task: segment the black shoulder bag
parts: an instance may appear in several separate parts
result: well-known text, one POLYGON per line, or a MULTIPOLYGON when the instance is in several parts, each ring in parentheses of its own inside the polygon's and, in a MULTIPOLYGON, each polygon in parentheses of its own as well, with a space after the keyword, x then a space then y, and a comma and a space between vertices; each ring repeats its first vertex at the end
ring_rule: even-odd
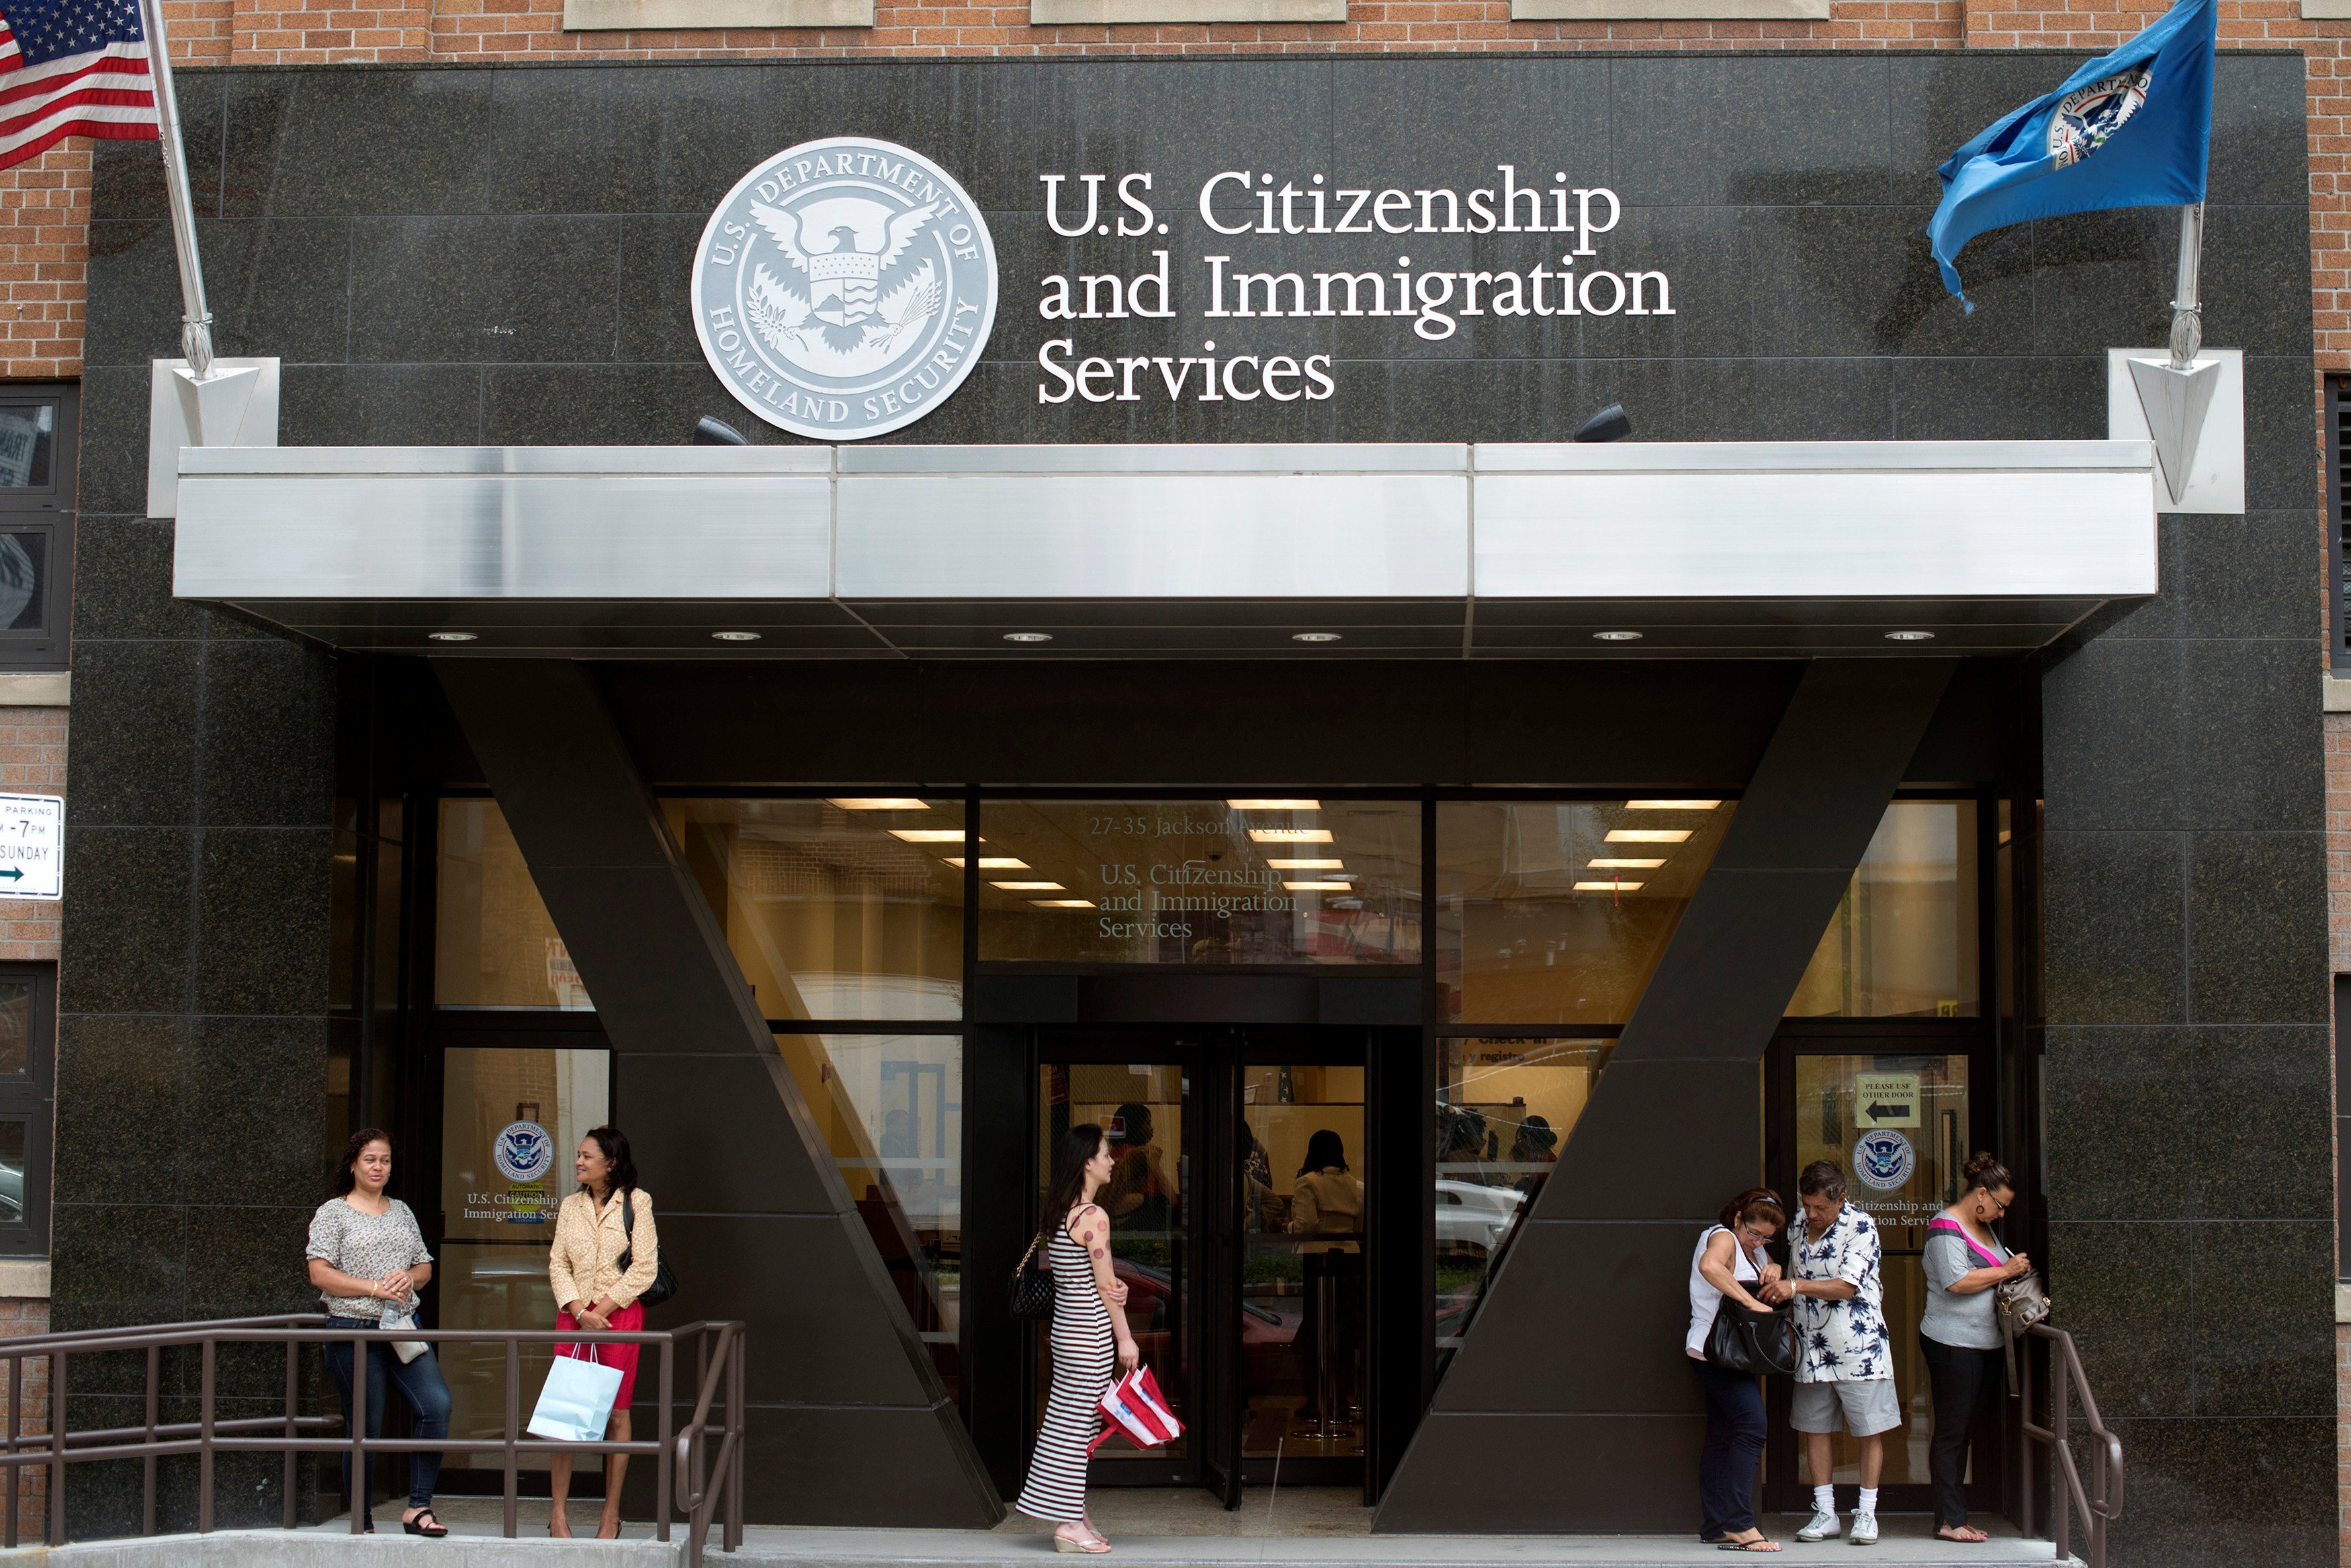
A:
POLYGON ((1050 1318, 1054 1306, 1054 1284, 1040 1253, 1046 1233, 1040 1231, 1015 1270, 1010 1284, 1008 1303, 1010 1315, 1017 1320, 1035 1321, 1050 1318))
POLYGON ((1719 1368, 1748 1376, 1793 1376, 1797 1358, 1791 1303, 1758 1314, 1726 1295, 1721 1301, 1706 1343, 1706 1360, 1719 1368))
MULTIPOLYGON (((657 1253, 655 1276, 652 1283, 637 1299, 647 1310, 662 1304, 674 1297, 678 1291, 678 1282, 665 1257, 657 1253)), ((623 1206, 624 1235, 631 1238, 631 1244, 624 1249, 615 1266, 624 1276, 632 1265, 633 1189, 626 1196, 623 1206)))

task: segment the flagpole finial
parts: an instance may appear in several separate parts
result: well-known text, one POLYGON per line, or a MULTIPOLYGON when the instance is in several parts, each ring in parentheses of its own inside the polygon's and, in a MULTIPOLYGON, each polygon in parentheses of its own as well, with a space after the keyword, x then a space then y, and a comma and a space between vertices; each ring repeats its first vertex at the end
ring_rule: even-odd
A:
POLYGON ((2169 339, 2171 369, 2184 372, 2194 364, 2202 341, 2200 313, 2200 255, 2204 207, 2200 202, 2182 206, 2175 293, 2171 305, 2173 314, 2169 339))

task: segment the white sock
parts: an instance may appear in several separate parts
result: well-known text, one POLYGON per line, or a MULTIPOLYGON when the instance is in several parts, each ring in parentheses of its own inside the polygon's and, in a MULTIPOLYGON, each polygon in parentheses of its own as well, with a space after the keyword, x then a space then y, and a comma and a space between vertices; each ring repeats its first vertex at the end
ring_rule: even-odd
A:
POLYGON ((1856 1511, 1857 1515, 1874 1517, 1877 1501, 1877 1488, 1862 1488, 1859 1492, 1859 1500, 1856 1511))
POLYGON ((1833 1484, 1823 1484, 1813 1487, 1813 1495, 1816 1513, 1834 1515, 1834 1490, 1833 1484))

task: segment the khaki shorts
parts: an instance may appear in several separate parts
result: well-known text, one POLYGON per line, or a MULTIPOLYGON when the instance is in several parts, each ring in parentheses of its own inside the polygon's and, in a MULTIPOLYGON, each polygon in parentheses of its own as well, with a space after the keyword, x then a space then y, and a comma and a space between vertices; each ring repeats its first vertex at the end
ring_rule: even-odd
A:
POLYGON ((1795 1430, 1810 1433, 1833 1433, 1843 1429, 1858 1438, 1891 1431, 1903 1424, 1892 1377, 1857 1381, 1796 1383, 1793 1388, 1790 1423, 1795 1430))

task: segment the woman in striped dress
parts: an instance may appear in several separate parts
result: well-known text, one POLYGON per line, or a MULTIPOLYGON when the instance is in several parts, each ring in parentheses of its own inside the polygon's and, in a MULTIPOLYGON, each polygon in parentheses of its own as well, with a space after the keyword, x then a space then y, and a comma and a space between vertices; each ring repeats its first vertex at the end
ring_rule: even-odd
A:
POLYGON ((1046 1416, 1034 1448, 1030 1469, 1016 1507, 1031 1517, 1058 1521, 1053 1536, 1056 1551, 1100 1554, 1112 1549, 1087 1516, 1084 1498, 1089 1446, 1101 1428, 1098 1402, 1112 1382, 1113 1365, 1130 1371, 1139 1363, 1139 1350, 1123 1317, 1126 1287, 1115 1279, 1109 1247, 1109 1218, 1092 1200, 1112 1175, 1113 1160, 1105 1129, 1090 1123, 1069 1129, 1056 1147, 1051 1181, 1043 1211, 1053 1225, 1045 1257, 1056 1288, 1050 1342, 1053 1373, 1046 1416))

